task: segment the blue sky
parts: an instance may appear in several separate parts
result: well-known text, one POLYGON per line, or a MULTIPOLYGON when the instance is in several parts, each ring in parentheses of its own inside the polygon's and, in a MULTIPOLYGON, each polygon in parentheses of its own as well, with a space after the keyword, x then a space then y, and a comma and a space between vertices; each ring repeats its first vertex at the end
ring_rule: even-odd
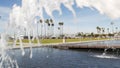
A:
MULTIPOLYGON (((61 7, 63 12, 61 13, 64 13, 60 16, 58 12, 56 11, 53 12, 55 23, 55 33, 57 33, 58 22, 62 22, 60 21, 64 22, 64 33, 68 33, 71 34, 79 32, 84 32, 89 33, 87 32, 92 32, 96 33, 96 26, 104 27, 107 28, 111 28, 110 22, 113 21, 115 23, 115 27, 116 27, 120 28, 119 26, 120 24, 120 19, 113 20, 108 17, 105 15, 101 15, 97 10, 88 8, 86 7, 79 9, 81 8, 76 7, 76 5, 73 6, 77 16, 77 18, 75 18, 72 14, 72 12, 71 12, 62 5, 61 7)), ((0 0, 0 16, 2 16, 2 18, 0 20, 0 31, 3 32, 4 24, 8 23, 9 15, 10 12, 12 8, 13 3, 14 4, 21 5, 21 0, 0 0)), ((45 18, 49 18, 49 16, 47 16, 47 15, 44 11, 44 16, 45 18)))

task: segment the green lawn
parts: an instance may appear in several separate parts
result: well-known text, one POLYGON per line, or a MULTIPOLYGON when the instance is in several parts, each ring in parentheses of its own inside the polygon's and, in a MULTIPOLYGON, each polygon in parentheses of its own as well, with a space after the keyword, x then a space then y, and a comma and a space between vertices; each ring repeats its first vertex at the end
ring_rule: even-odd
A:
MULTIPOLYGON (((85 38, 81 39, 66 39, 66 42, 77 42, 86 41, 99 40, 108 40, 106 38, 102 39, 104 38, 101 39, 91 38, 85 38)), ((55 43, 62 43, 63 39, 43 39, 39 40, 42 44, 55 43)), ((28 43, 29 42, 28 39, 23 39, 22 42, 24 43, 28 43)), ((32 41, 32 43, 37 43, 37 40, 33 40, 35 41, 32 41)), ((9 41, 12 42, 14 41, 9 41)), ((19 42, 18 40, 17 42, 19 42)))
POLYGON ((48 43, 61 43, 62 41, 62 39, 43 39, 42 38, 41 43, 45 44, 48 43))

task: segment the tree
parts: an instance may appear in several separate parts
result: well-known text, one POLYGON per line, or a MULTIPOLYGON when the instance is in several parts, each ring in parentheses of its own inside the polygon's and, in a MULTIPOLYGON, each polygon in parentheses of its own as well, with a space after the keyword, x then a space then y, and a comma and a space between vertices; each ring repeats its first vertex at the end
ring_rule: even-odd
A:
POLYGON ((109 35, 109 28, 107 28, 107 31, 109 35))
POLYGON ((63 22, 59 22, 60 30, 60 35, 63 39, 63 27, 64 23, 63 22))
POLYGON ((105 33, 105 28, 101 28, 102 34, 101 36, 104 37, 106 37, 104 33, 105 33))
POLYGON ((47 25, 47 31, 45 26, 45 36, 46 38, 46 33, 48 37, 49 35, 50 24, 49 19, 46 19, 45 22, 47 25))
POLYGON ((108 36, 110 37, 114 37, 114 34, 109 33, 108 36))
POLYGON ((42 26, 43 21, 44 20, 40 19, 41 27, 41 39, 42 37, 42 32, 43 24, 42 26))
POLYGON ((112 28, 112 33, 114 33, 114 22, 109 23, 111 24, 112 28))
POLYGON ((91 36, 92 37, 94 37, 94 33, 92 31, 91 36))
POLYGON ((59 37, 61 34, 60 27, 58 27, 59 33, 59 37))
POLYGON ((51 25, 51 35, 54 35, 54 24, 52 19, 50 19, 51 25))
POLYGON ((98 26, 95 28, 97 29, 97 33, 100 34, 101 30, 102 29, 98 26))
POLYGON ((102 28, 102 34, 104 34, 105 30, 105 28, 102 28))
POLYGON ((116 29, 116 33, 118 33, 118 27, 114 28, 116 29))
POLYGON ((99 34, 95 34, 94 36, 95 38, 99 37, 99 34))
POLYGON ((98 25, 96 28, 99 35, 100 38, 101 29, 98 25))
POLYGON ((80 32, 76 35, 78 36, 82 36, 82 34, 80 32))

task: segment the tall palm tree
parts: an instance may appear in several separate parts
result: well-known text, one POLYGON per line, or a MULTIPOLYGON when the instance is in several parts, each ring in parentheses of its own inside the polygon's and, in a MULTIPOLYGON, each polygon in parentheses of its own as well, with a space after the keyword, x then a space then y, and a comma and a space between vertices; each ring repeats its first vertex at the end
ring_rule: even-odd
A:
POLYGON ((52 33, 54 36, 54 23, 52 23, 52 33))
POLYGON ((105 31, 105 28, 101 28, 102 32, 103 35, 105 31))
POLYGON ((51 35, 54 35, 54 24, 52 19, 50 19, 51 25, 51 35))
POLYGON ((62 37, 63 39, 63 27, 64 23, 63 22, 59 22, 60 30, 60 34, 62 37))
POLYGON ((97 33, 99 33, 99 29, 98 31, 99 27, 98 25, 96 28, 97 29, 97 33))
POLYGON ((45 23, 47 24, 47 27, 45 27, 45 36, 47 36, 48 37, 49 36, 50 22, 49 22, 49 19, 46 19, 45 23), (46 28, 48 29, 46 30, 46 28), (47 35, 46 35, 47 34, 47 35))
POLYGON ((59 37, 61 34, 60 27, 58 27, 59 33, 59 37))
POLYGON ((101 28, 103 38, 104 37, 106 37, 105 32, 105 28, 101 28))
POLYGON ((118 31, 118 27, 114 28, 116 29, 116 34, 118 31))
POLYGON ((114 33, 114 22, 109 23, 111 24, 112 28, 112 33, 114 33))
POLYGON ((94 39, 94 33, 93 32, 90 34, 92 39, 93 37, 94 39))
POLYGON ((109 35, 109 28, 107 28, 107 31, 109 35))
POLYGON ((41 19, 40 18, 41 28, 41 39, 42 37, 42 30, 43 26, 42 23, 43 25, 43 20, 41 19))
POLYGON ((99 35, 100 38, 101 30, 101 29, 98 25, 96 28, 99 35))
POLYGON ((98 26, 95 28, 97 29, 97 33, 100 34, 101 30, 102 29, 98 26))

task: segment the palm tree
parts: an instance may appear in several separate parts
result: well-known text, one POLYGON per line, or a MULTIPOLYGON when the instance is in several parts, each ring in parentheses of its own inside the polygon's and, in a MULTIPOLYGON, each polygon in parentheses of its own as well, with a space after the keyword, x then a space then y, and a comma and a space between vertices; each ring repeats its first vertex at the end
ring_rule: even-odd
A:
POLYGON ((100 38, 101 29, 98 25, 96 28, 99 35, 100 38))
POLYGON ((60 34, 62 37, 63 39, 63 27, 64 23, 63 22, 59 22, 60 30, 60 34))
POLYGON ((93 32, 90 34, 92 39, 93 37, 94 39, 94 33, 93 32))
POLYGON ((54 35, 54 24, 52 19, 50 19, 51 25, 51 31, 52 29, 51 34, 52 35, 54 35))
POLYGON ((58 30, 60 30, 60 27, 58 27, 58 30))
POLYGON ((58 27, 59 33, 59 37, 61 34, 60 27, 58 27))
POLYGON ((103 38, 104 37, 106 37, 105 32, 105 28, 101 28, 103 38))
POLYGON ((43 21, 44 20, 40 19, 41 27, 41 39, 42 37, 42 32, 43 24, 42 26, 43 21))
POLYGON ((98 26, 95 28, 97 29, 97 33, 100 34, 101 30, 102 29, 98 26))
POLYGON ((114 28, 116 29, 116 34, 118 30, 118 27, 114 28))
POLYGON ((111 24, 112 28, 112 33, 114 33, 114 22, 109 23, 111 24))
POLYGON ((49 36, 49 32, 50 24, 49 19, 46 19, 45 24, 46 22, 47 26, 46 28, 45 26, 45 36, 49 37, 47 36, 49 36), (47 27, 47 30, 46 29, 47 27), (46 34, 47 34, 47 35, 46 36, 46 34))
POLYGON ((105 28, 101 28, 102 32, 103 35, 105 31, 105 28))
POLYGON ((107 28, 107 31, 109 35, 109 28, 107 28))

